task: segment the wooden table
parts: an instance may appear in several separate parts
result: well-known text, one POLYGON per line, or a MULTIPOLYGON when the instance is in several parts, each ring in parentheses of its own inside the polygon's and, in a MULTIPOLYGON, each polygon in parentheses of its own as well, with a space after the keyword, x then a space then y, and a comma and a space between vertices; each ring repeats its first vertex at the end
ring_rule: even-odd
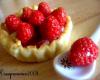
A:
MULTIPOLYGON (((100 22, 100 0, 45 0, 43 1, 47 1, 53 6, 51 6, 52 8, 60 6, 63 6, 71 17, 74 25, 72 34, 71 39, 71 44, 77 39, 80 37, 87 36, 91 36, 91 35, 96 28, 96 27, 100 22)), ((0 80, 65 80, 59 76, 55 71, 53 67, 53 59, 42 63, 23 63, 18 61, 14 58, 8 54, 7 54, 5 50, 0 46, 0 80), (9 73, 8 75, 6 74, 9 73), (19 74, 16 74, 17 73, 19 74)), ((2 8, 5 15, 9 15, 8 14, 23 6, 22 4, 18 4, 20 3, 16 0, 17 1, 13 0, 13 2, 11 5, 6 5, 12 2, 10 0, 6 0, 9 1, 5 3, 4 0, 1 0, 0 3, 1 8, 2 8), (15 7, 10 7, 10 6, 14 6, 15 7), (16 2, 15 4, 14 1, 16 2), (16 6, 17 5, 19 6, 16 6)), ((99 71, 100 63, 100 57, 99 55, 97 62, 97 66, 96 71, 94 76, 93 76, 95 80, 99 80, 100 78, 100 69, 99 71)), ((30 2, 37 4, 41 1, 38 0, 30 0, 30 2)), ((24 5, 26 4, 25 2, 24 5)), ((100 44, 98 44, 99 45, 100 47, 100 44)), ((70 48, 70 45, 69 46, 70 48)))

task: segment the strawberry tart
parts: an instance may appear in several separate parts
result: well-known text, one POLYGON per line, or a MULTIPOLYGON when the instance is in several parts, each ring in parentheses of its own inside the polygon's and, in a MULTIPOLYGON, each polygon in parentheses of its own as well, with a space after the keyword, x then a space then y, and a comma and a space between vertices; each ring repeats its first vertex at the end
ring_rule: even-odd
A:
POLYGON ((11 14, 7 16, 4 23, 1 23, 0 28, 0 43, 4 49, 18 60, 25 62, 38 62, 45 61, 54 57, 58 54, 65 52, 68 46, 72 29, 72 22, 70 16, 67 15, 65 11, 62 7, 55 8, 57 9, 51 10, 51 9, 48 3, 44 2, 40 2, 38 6, 35 5, 31 7, 25 7, 18 12, 14 14, 11 14))

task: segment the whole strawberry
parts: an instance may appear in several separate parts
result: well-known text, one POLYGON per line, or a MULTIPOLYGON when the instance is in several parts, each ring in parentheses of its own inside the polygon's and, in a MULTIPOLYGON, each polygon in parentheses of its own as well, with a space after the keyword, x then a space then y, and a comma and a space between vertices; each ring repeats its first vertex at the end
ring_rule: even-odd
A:
POLYGON ((41 2, 39 5, 38 10, 42 12, 45 17, 47 17, 51 12, 51 10, 49 4, 46 2, 41 2))
POLYGON ((23 21, 27 22, 33 11, 32 9, 28 7, 24 7, 23 10, 23 11, 20 17, 22 21, 23 21))
POLYGON ((54 16, 50 15, 51 16, 47 17, 42 25, 41 27, 40 25, 40 31, 44 40, 49 40, 50 42, 60 37, 61 33, 61 28, 58 21, 54 16))
POLYGON ((18 26, 21 21, 20 20, 16 15, 12 14, 13 15, 8 15, 10 16, 6 17, 5 23, 7 28, 10 33, 15 32, 17 30, 18 26))
POLYGON ((26 46, 31 39, 33 38, 34 40, 35 36, 35 32, 33 27, 27 23, 24 22, 19 24, 19 28, 17 32, 17 37, 21 42, 23 46, 26 46))
POLYGON ((88 37, 85 37, 81 38, 74 43, 71 48, 71 50, 69 56, 69 60, 71 61, 72 65, 77 66, 86 66, 90 64, 97 58, 98 54, 98 48, 94 42, 89 38, 88 37))
POLYGON ((45 18, 43 14, 38 10, 34 10, 31 15, 29 19, 29 23, 33 25, 38 26, 42 24, 45 18))
POLYGON ((60 26, 65 26, 66 22, 66 14, 65 10, 61 7, 59 7, 59 8, 54 10, 51 14, 56 17, 59 22, 60 26))

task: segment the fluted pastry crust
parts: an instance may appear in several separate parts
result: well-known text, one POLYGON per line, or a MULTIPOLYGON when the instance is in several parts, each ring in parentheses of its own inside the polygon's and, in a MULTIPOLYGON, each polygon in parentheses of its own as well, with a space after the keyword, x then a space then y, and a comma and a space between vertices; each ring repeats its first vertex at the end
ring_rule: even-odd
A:
POLYGON ((4 24, 2 25, 1 23, 0 30, 0 43, 4 48, 4 49, 18 60, 25 62, 39 62, 44 61, 50 59, 54 57, 58 54, 64 53, 67 49, 70 38, 71 33, 72 29, 72 22, 70 16, 67 16, 66 19, 67 19, 67 23, 65 27, 64 31, 61 35, 59 39, 55 40, 49 44, 44 44, 40 46, 40 48, 35 47, 37 46, 30 46, 30 45, 26 47, 23 47, 20 41, 21 40, 19 40, 15 37, 16 33, 14 33, 10 35, 5 28, 4 24))

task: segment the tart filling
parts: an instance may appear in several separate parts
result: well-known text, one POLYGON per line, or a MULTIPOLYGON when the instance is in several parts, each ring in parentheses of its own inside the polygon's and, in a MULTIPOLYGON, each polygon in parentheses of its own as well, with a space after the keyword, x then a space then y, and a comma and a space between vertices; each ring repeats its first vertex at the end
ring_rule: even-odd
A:
MULTIPOLYGON (((72 22, 70 16, 66 16, 67 21, 66 25, 64 29, 64 33, 63 31, 58 39, 54 40, 49 44, 44 43, 38 48, 37 49, 36 45, 29 45, 25 47, 23 47, 20 40, 19 40, 15 37, 16 35, 16 33, 9 34, 6 28, 5 24, 2 23, 0 27, 0 43, 8 53, 9 53, 17 59, 24 62, 39 62, 47 60, 54 57, 58 54, 64 53, 66 50, 68 46, 69 40, 71 35, 72 27, 72 22)), ((19 15, 21 12, 18 13, 18 14, 19 15)))

